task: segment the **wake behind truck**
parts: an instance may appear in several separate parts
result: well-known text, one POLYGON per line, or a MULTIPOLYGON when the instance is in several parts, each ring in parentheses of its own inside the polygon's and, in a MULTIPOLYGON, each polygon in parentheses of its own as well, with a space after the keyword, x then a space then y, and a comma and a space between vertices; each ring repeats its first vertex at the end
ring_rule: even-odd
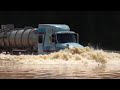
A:
POLYGON ((1 25, 0 34, 0 53, 13 54, 17 55, 21 53, 22 54, 49 54, 49 53, 58 51, 62 49, 75 47, 79 48, 83 48, 83 46, 79 44, 79 35, 73 31, 70 31, 70 29, 68 25, 62 24, 40 24, 39 23, 38 28, 29 27, 21 28, 14 28, 14 25, 12 24, 8 24, 6 25, 1 25))

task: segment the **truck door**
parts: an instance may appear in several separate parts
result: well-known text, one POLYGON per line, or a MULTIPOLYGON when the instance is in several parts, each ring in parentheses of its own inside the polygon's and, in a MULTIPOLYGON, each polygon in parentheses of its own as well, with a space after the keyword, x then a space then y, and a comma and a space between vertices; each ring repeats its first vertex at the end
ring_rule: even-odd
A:
POLYGON ((51 28, 47 28, 46 30, 45 37, 44 41, 45 39, 43 47, 43 52, 46 54, 48 54, 55 51, 55 43, 51 41, 52 39, 51 34, 55 31, 51 28))

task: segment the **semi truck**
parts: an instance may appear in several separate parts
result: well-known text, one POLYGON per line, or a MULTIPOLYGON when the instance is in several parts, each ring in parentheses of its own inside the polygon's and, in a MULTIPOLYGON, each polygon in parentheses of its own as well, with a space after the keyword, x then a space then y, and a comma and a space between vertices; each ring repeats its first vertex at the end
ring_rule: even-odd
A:
POLYGON ((6 25, 1 25, 0 34, 0 53, 3 53, 15 55, 24 54, 33 54, 37 55, 42 54, 48 54, 52 52, 56 52, 63 49, 67 48, 71 48, 75 47, 79 48, 83 48, 84 47, 80 44, 79 43, 79 35, 73 31, 71 31, 69 26, 65 24, 39 24, 37 28, 30 27, 20 28, 15 28, 13 24, 8 24, 6 25))

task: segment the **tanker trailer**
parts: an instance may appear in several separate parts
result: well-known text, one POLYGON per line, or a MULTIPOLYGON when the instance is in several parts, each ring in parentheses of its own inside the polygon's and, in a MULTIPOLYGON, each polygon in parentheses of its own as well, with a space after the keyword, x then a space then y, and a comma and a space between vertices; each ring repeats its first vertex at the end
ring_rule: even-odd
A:
POLYGON ((38 38, 37 34, 35 33, 37 29, 37 28, 28 27, 22 28, 14 28, 14 25, 7 24, 9 25, 1 25, 0 34, 0 52, 4 52, 12 54, 19 54, 19 52, 26 54, 29 53, 37 52, 37 47, 35 48, 34 46, 37 44, 38 38))

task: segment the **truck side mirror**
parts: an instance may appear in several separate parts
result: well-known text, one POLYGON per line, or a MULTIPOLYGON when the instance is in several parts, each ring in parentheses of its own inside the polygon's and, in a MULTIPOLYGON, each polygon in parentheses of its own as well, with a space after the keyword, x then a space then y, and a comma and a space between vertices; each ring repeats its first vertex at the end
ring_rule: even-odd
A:
POLYGON ((51 41, 52 43, 56 43, 56 38, 54 33, 51 37, 51 41))
POLYGON ((79 43, 79 34, 77 34, 77 43, 79 43))
POLYGON ((50 43, 54 43, 55 42, 55 38, 52 34, 50 37, 49 35, 49 41, 50 43))
POLYGON ((52 38, 53 37, 49 36, 49 42, 52 43, 52 38))
POLYGON ((75 34, 76 42, 79 43, 79 34, 75 34))
POLYGON ((55 40, 55 37, 52 37, 52 41, 54 44, 55 40))

